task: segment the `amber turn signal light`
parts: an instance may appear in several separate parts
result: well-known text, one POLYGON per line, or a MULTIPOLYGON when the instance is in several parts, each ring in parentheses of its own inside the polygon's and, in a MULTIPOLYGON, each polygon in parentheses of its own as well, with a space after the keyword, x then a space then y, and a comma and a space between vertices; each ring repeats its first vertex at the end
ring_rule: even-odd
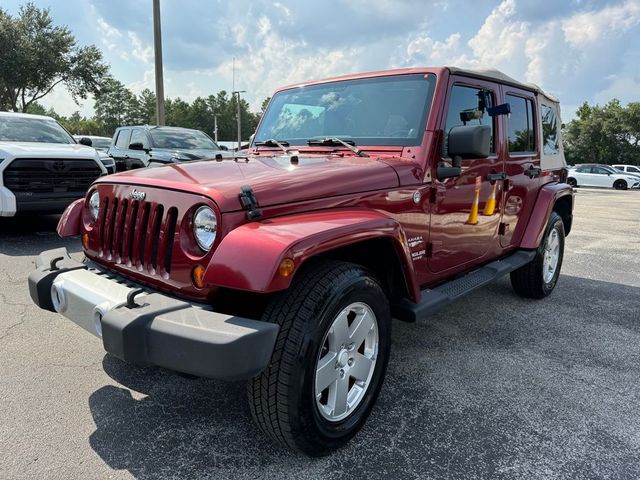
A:
POLYGON ((293 273, 295 265, 293 260, 289 259, 290 258, 286 258, 281 261, 281 262, 278 270, 280 275, 287 277, 291 275, 293 273))
POLYGON ((203 278, 204 276, 205 270, 203 266, 198 264, 193 268, 192 273, 192 282, 194 286, 200 289, 204 288, 204 282, 203 278))
POLYGON ((85 250, 88 249, 89 241, 89 237, 88 233, 84 233, 83 235, 82 233, 81 239, 82 245, 85 250))

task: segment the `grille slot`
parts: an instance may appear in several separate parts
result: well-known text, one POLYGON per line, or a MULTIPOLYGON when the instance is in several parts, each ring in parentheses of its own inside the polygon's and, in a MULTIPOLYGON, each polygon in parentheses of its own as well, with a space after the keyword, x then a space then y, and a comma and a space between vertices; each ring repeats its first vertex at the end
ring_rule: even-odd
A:
POLYGON ((90 186, 101 174, 100 168, 93 160, 71 159, 16 159, 3 171, 3 179, 5 187, 15 193, 27 192, 34 193, 52 193, 65 192, 81 194, 87 191, 90 186))
POLYGON ((158 241, 160 237, 163 217, 164 209, 162 205, 158 205, 155 212, 153 226, 151 241, 151 251, 150 264, 154 270, 158 269, 157 268, 157 259, 159 244, 160 242, 158 241))
POLYGON ((178 211, 176 207, 170 207, 166 211, 163 205, 151 202, 113 198, 106 197, 103 202, 99 223, 101 227, 102 243, 102 256, 107 260, 153 274, 166 272, 168 275, 171 271, 171 262, 178 218, 178 211))
POLYGON ((177 209, 173 207, 169 209, 167 216, 166 239, 165 246, 164 265, 165 271, 169 274, 171 271, 171 261, 175 234, 177 222, 177 209))

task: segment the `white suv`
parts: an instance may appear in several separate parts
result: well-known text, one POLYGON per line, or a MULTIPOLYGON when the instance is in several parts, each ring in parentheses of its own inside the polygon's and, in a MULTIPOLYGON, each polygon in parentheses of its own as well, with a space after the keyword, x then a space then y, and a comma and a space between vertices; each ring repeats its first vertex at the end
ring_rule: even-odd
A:
POLYGON ((579 186, 604 187, 612 188, 620 190, 625 190, 629 188, 640 188, 640 177, 622 172, 608 165, 590 164, 581 164, 570 168, 568 174, 567 183, 574 187, 579 186))
POLYGON ((613 165, 614 168, 622 172, 636 176, 640 177, 640 166, 632 165, 620 164, 616 164, 618 165, 613 165))
POLYGON ((13 216, 17 213, 27 212, 38 213, 60 213, 73 201, 84 196, 88 188, 96 178, 107 173, 100 159, 99 153, 93 148, 77 144, 71 135, 55 120, 45 116, 7 112, 0 112, 0 217, 13 216))

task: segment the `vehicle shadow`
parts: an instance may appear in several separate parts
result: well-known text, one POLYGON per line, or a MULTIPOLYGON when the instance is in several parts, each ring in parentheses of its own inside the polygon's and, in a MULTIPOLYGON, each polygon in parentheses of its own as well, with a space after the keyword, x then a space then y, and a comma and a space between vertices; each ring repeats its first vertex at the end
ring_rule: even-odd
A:
POLYGON ((60 238, 57 234, 56 229, 60 215, 43 215, 41 216, 23 216, 0 218, 0 254, 11 256, 30 256, 37 255, 44 250, 62 247, 66 247, 70 254, 83 251, 78 238, 60 238))
POLYGON ((312 459, 275 447, 253 424, 246 405, 244 383, 228 383, 202 379, 190 380, 160 369, 134 368, 107 354, 102 362, 106 373, 125 388, 108 384, 93 393, 88 402, 97 428, 89 439, 92 449, 113 469, 127 471, 136 478, 575 478, 611 477, 637 479, 640 475, 640 423, 631 420, 639 417, 640 379, 640 288, 563 275, 553 295, 543 302, 516 298, 506 279, 478 291, 423 322, 412 324, 394 322, 392 357, 380 399, 363 431, 346 447, 325 458, 312 459))

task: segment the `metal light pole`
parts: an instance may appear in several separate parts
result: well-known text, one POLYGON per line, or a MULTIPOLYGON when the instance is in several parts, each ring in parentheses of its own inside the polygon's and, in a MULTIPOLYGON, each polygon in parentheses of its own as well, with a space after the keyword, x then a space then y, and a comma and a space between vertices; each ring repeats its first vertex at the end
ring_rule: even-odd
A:
POLYGON ((218 126, 217 119, 218 115, 216 114, 214 114, 214 139, 215 143, 218 143, 218 126))
POLYGON ((160 0, 153 0, 153 14, 154 36, 155 71, 156 95, 156 115, 157 125, 161 126, 165 125, 164 93, 163 78, 162 52, 161 33, 160 6, 160 0))
POLYGON ((240 95, 241 93, 245 93, 247 91, 236 91, 232 92, 232 94, 237 95, 237 126, 238 142, 238 146, 237 151, 239 151, 241 147, 241 116, 240 99, 240 95))

